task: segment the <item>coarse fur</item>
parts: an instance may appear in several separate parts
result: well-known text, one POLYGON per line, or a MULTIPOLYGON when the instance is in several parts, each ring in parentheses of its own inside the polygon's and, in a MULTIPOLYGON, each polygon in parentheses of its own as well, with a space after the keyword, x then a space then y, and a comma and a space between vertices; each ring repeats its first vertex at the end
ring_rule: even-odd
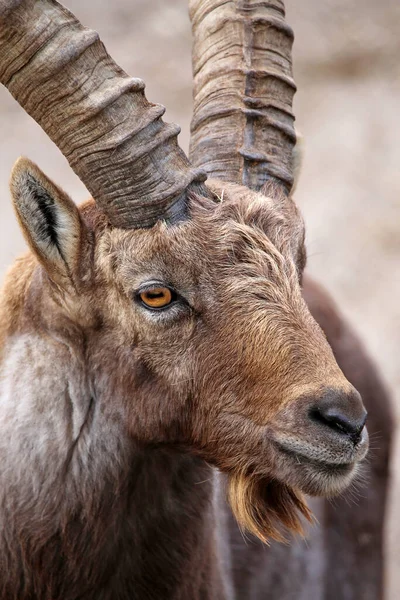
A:
POLYGON ((252 536, 246 536, 245 542, 232 517, 228 520, 233 576, 237 597, 249 600, 263 600, 267 589, 270 600, 380 600, 384 599, 385 545, 385 514, 390 481, 390 453, 394 424, 390 398, 376 367, 355 333, 324 289, 306 275, 303 280, 303 294, 311 313, 325 333, 340 367, 351 382, 361 393, 365 407, 368 411, 368 428, 372 447, 367 460, 362 466, 362 474, 350 489, 334 499, 314 498, 311 505, 318 522, 308 529, 306 539, 292 539, 289 544, 273 543, 267 548, 252 536))
MULTIPOLYGON (((0 80, 56 143, 96 200, 78 208, 29 160, 18 161, 10 184, 17 216, 32 253, 18 261, 5 283, 0 310, 0 600, 133 599, 246 599, 277 598, 355 600, 376 600, 380 595, 382 528, 387 472, 387 445, 371 463, 368 496, 356 514, 341 504, 336 516, 324 500, 353 482, 369 444, 361 398, 344 376, 357 386, 374 412, 371 426, 375 434, 381 387, 371 375, 370 363, 321 293, 311 294, 309 284, 303 288, 312 312, 327 334, 344 375, 300 295, 305 258, 303 222, 288 195, 292 182, 292 152, 296 137, 293 130, 291 60, 292 34, 284 19, 284 2, 191 2, 198 61, 194 61, 196 115, 192 125, 192 158, 210 174, 264 191, 260 194, 229 184, 204 185, 204 172, 190 165, 176 141, 179 128, 162 122, 163 107, 147 102, 142 81, 128 77, 107 53, 96 33, 84 28, 71 13, 52 0, 19 2, 3 0, 0 9, 0 80), (298 552, 298 543, 267 547, 261 542, 300 530, 310 513, 302 494, 322 495, 312 502, 323 525, 309 552, 298 552), (225 504, 226 491, 239 525, 259 538, 247 547, 225 504), (327 320, 321 306, 331 312, 327 320)), ((382 431, 390 429, 385 415, 382 431)))
POLYGON ((355 419, 363 410, 360 398, 338 367, 325 336, 311 316, 302 297, 300 284, 305 261, 303 222, 293 202, 271 188, 271 196, 255 193, 241 186, 210 182, 216 201, 192 195, 188 219, 171 226, 161 221, 150 229, 126 230, 114 228, 91 200, 79 208, 34 165, 24 159, 15 166, 10 185, 16 210, 31 252, 17 262, 8 275, 1 298, 0 325, 2 344, 0 422, 0 543, 0 599, 41 600, 156 598, 230 598, 234 594, 221 561, 220 506, 215 491, 222 482, 214 467, 227 474, 231 505, 239 524, 264 540, 283 537, 282 528, 302 532, 300 515, 310 518, 302 493, 327 496, 348 486, 368 448, 367 433, 354 441, 311 416, 319 402, 330 396, 355 419), (174 290, 175 300, 165 311, 149 311, 140 300, 140 289, 154 282, 174 290))

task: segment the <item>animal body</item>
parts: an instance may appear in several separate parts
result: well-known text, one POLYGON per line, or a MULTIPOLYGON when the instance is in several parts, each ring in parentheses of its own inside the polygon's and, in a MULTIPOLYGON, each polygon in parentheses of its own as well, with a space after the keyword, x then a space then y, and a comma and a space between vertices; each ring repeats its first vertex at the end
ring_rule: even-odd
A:
MULTIPOLYGON (((302 520, 311 519, 304 495, 329 496, 343 491, 354 478, 367 451, 366 412, 358 392, 343 374, 327 341, 303 300, 301 287, 305 262, 304 225, 289 193, 292 186, 291 159, 295 138, 289 109, 294 88, 288 72, 270 75, 277 104, 269 118, 274 158, 258 192, 234 183, 211 181, 206 187, 203 169, 191 166, 176 142, 176 128, 162 123, 163 108, 146 102, 141 81, 127 77, 108 55, 94 32, 84 29, 69 12, 52 0, 6 1, 0 8, 0 79, 57 143, 95 197, 78 208, 33 162, 21 158, 10 177, 15 211, 31 251, 10 270, 2 294, 0 312, 1 363, 0 444, 0 598, 13 600, 132 599, 220 599, 265 597, 264 568, 260 567, 258 580, 244 571, 254 555, 268 557, 257 545, 238 547, 225 498, 225 487, 237 522, 260 540, 282 539, 285 530, 302 532, 302 520)), ((278 1, 245 6, 229 2, 226 8, 250 15, 250 23, 268 21, 279 35, 271 35, 271 53, 280 54, 290 72, 290 31, 284 21, 283 3, 278 1)))

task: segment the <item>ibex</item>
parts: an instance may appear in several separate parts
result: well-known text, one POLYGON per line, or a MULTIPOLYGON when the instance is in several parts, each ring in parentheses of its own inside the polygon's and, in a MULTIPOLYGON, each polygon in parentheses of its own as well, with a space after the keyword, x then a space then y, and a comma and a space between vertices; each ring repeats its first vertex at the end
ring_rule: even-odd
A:
POLYGON ((282 539, 285 530, 302 532, 302 518, 311 519, 303 494, 328 497, 345 489, 354 478, 367 452, 366 412, 359 394, 341 371, 326 338, 303 301, 301 285, 305 262, 304 225, 290 194, 293 185, 292 158, 295 141, 292 110, 291 31, 285 22, 283 2, 191 2, 191 14, 194 28, 196 86, 191 165, 177 143, 178 128, 161 121, 164 109, 145 100, 143 81, 130 78, 111 60, 95 33, 82 27, 73 15, 53 0, 3 0, 0 9, 0 78, 21 105, 53 139, 94 197, 79 208, 28 159, 19 159, 10 178, 15 211, 31 251, 9 271, 1 299, 1 326, 0 599, 5 600, 207 599, 262 598, 267 593, 239 572, 254 551, 242 545, 237 566, 224 501, 225 476, 230 503, 239 525, 262 540, 282 539), (244 65, 237 65, 228 41, 237 33, 244 65), (207 185, 205 171, 220 178, 207 185))

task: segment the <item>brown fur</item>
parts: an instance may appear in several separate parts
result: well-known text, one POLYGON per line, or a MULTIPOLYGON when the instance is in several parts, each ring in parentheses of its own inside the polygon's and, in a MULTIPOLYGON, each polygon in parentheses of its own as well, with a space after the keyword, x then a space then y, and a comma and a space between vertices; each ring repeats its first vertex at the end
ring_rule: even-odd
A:
POLYGON ((283 543, 285 539, 279 529, 282 526, 293 533, 304 535, 303 527, 299 517, 301 515, 311 522, 311 513, 302 496, 299 492, 275 480, 266 481, 265 479, 250 478, 245 475, 235 474, 230 478, 229 499, 233 513, 241 526, 265 543, 272 539, 283 543))
POLYGON ((359 399, 337 365, 324 335, 312 318, 301 295, 300 281, 304 262, 304 229, 294 203, 276 194, 274 200, 237 186, 212 184, 218 202, 193 196, 189 219, 173 226, 160 222, 150 230, 126 231, 112 228, 91 201, 77 211, 64 194, 33 169, 36 178, 39 198, 53 209, 54 232, 41 221, 48 208, 39 211, 23 173, 17 172, 19 182, 13 188, 17 211, 24 207, 40 225, 27 230, 27 238, 38 259, 27 256, 8 274, 1 306, 4 347, 1 427, 4 434, 1 443, 0 494, 0 567, 7 576, 0 582, 1 600, 97 598, 229 598, 223 567, 215 560, 220 542, 215 529, 218 508, 213 499, 215 474, 203 460, 228 473, 232 506, 240 523, 264 539, 282 536, 281 527, 300 531, 299 513, 309 517, 301 492, 325 495, 341 491, 352 478, 366 445, 351 451, 309 418, 308 411, 328 389, 346 398, 350 406, 360 406, 359 399), (150 313, 138 303, 136 294, 143 282, 155 279, 174 288, 181 297, 166 313, 150 313), (70 234, 59 233, 56 223, 65 210, 72 215, 70 234), (293 449, 302 444, 312 461, 281 450, 288 439, 293 449), (345 473, 327 466, 326 459, 347 463, 345 473))
POLYGON ((306 539, 291 539, 289 544, 272 543, 268 549, 256 539, 247 537, 245 542, 233 519, 229 520, 230 543, 232 550, 233 575, 237 597, 252 600, 263 600, 267 589, 268 598, 280 600, 381 600, 384 596, 384 529, 387 499, 389 488, 389 462, 394 420, 389 396, 378 372, 356 335, 326 292, 308 277, 304 277, 303 292, 311 313, 323 329, 332 347, 338 363, 348 378, 359 390, 369 414, 368 429, 374 446, 362 468, 362 478, 354 488, 332 501, 321 498, 313 499, 312 508, 318 521, 312 528, 308 527, 306 539))

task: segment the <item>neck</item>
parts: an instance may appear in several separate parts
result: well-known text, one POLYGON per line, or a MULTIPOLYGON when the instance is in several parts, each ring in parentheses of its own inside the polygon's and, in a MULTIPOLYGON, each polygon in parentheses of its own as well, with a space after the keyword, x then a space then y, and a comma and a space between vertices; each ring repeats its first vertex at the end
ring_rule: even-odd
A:
POLYGON ((88 600, 129 599, 223 599, 227 597, 221 577, 215 522, 215 472, 201 460, 166 448, 151 448, 135 443, 124 427, 123 419, 112 413, 113 398, 103 396, 90 380, 81 348, 75 348, 70 339, 49 335, 49 331, 26 329, 21 325, 38 315, 25 319, 21 305, 21 313, 14 323, 12 333, 2 330, 3 339, 6 349, 1 367, 0 446, 0 572, 8 574, 0 583, 0 599, 59 598, 66 600, 84 597, 88 600))

